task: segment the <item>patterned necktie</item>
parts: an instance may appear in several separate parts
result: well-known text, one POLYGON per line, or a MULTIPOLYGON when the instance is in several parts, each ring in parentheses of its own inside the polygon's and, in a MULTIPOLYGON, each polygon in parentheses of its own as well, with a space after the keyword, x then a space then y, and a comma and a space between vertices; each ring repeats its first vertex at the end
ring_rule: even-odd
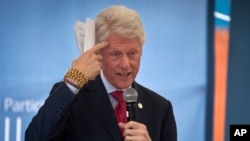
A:
MULTIPOLYGON (((117 118, 117 122, 119 123, 120 122, 126 123, 127 122, 126 111, 126 104, 123 97, 123 91, 119 90, 118 90, 116 91, 115 91, 111 93, 112 95, 117 101, 118 102, 117 105, 116 105, 114 110, 116 118, 117 118)), ((122 130, 121 132, 123 132, 122 130)))

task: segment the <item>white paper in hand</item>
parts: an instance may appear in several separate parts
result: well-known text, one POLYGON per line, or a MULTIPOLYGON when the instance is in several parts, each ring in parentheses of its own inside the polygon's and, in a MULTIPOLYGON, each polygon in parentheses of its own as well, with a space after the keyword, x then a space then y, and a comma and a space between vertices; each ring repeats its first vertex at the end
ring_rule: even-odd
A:
POLYGON ((77 43, 80 53, 82 53, 86 51, 90 48, 94 46, 95 44, 95 21, 93 19, 87 18, 86 21, 86 23, 80 22, 82 21, 77 21, 74 27, 76 39, 77 41, 77 43))
POLYGON ((84 49, 85 36, 85 32, 86 24, 80 21, 77 21, 74 27, 75 34, 78 48, 80 53, 83 53, 84 49))

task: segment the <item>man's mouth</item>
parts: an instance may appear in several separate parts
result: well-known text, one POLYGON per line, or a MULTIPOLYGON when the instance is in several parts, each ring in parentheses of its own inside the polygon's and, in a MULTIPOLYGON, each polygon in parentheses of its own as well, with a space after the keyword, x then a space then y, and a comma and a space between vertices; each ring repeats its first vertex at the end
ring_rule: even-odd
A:
POLYGON ((118 73, 116 74, 123 78, 127 78, 131 73, 131 72, 127 73, 118 73))

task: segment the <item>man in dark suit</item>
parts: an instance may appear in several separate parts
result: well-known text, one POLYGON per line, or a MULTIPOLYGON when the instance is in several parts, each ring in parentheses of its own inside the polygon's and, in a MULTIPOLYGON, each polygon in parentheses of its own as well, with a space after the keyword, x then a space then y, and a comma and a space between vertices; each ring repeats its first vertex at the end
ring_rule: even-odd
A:
POLYGON ((84 53, 78 58, 72 62, 72 68, 66 74, 63 81, 54 85, 49 96, 37 114, 32 120, 26 131, 25 136, 25 141, 64 141, 123 141, 177 141, 177 133, 175 120, 172 106, 170 101, 162 97, 156 93, 142 86, 134 81, 139 69, 142 52, 142 48, 145 38, 145 36, 139 16, 135 11, 123 6, 112 6, 102 11, 96 18, 96 45, 84 53), (114 109, 123 104, 112 96, 113 92, 118 90, 122 92, 124 89, 133 87, 138 93, 138 99, 136 103, 136 121, 128 121, 119 119, 125 112, 123 110, 117 118, 114 109))

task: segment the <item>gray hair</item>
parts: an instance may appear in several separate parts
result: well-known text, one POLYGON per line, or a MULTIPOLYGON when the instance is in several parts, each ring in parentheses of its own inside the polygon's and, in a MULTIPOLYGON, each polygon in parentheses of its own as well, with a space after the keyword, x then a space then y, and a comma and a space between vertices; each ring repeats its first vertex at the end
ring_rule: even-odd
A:
POLYGON ((97 15, 95 23, 96 41, 97 43, 100 42, 107 40, 111 33, 115 33, 123 37, 132 39, 133 38, 137 38, 140 42, 142 46, 145 40, 145 35, 140 18, 137 12, 124 6, 119 6, 115 5, 105 9, 98 15, 97 15))

